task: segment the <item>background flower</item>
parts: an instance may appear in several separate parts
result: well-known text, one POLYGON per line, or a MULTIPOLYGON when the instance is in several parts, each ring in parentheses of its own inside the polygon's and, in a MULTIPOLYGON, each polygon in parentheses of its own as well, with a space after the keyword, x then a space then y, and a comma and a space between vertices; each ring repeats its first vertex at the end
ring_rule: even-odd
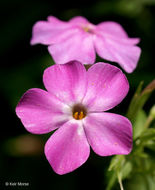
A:
POLYGON ((97 63, 94 65, 86 72, 85 67, 80 63, 76 61, 73 61, 66 64, 52 66, 46 69, 43 76, 43 80, 47 91, 39 89, 30 89, 24 94, 16 108, 16 112, 26 129, 31 132, 37 134, 44 134, 56 129, 58 130, 50 137, 45 146, 45 154, 54 171, 59 174, 64 174, 72 171, 82 165, 88 158, 90 150, 89 144, 96 153, 102 156, 107 156, 117 154, 127 154, 131 151, 132 145, 132 127, 130 121, 125 117, 115 114, 104 112, 114 107, 121 102, 126 95, 129 87, 127 79, 120 69, 111 65, 104 63, 97 63))
POLYGON ((49 16, 47 21, 39 21, 34 25, 32 34, 31 45, 41 43, 49 46, 48 49, 56 63, 61 64, 72 60, 76 60, 80 61, 84 64, 91 64, 95 63, 95 59, 96 57, 95 52, 97 52, 99 56, 107 60, 119 63, 122 68, 127 72, 131 73, 135 69, 139 59, 141 50, 135 45, 139 42, 139 38, 129 38, 127 34, 124 30, 121 25, 115 22, 108 21, 101 23, 97 25, 91 24, 86 18, 79 16, 73 18, 67 22, 60 21, 60 20, 53 16, 49 16))

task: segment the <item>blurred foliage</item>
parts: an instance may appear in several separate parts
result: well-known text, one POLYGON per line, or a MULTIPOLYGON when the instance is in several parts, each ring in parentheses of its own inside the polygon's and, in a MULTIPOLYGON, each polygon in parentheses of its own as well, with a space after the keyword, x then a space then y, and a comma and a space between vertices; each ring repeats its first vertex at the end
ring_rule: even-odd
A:
POLYGON ((140 83, 137 89, 135 95, 134 93, 134 97, 133 97, 131 102, 127 113, 127 117, 133 122, 135 119, 140 109, 142 109, 142 108, 148 99, 151 94, 155 89, 155 80, 153 80, 142 92, 142 88, 143 82, 140 83))
MULTIPOLYGON (((133 108, 129 108, 128 117, 133 121, 134 140, 132 153, 129 156, 99 157, 92 152, 88 161, 81 167, 72 173, 64 176, 59 176, 54 173, 48 163, 44 155, 39 153, 44 148, 41 148, 47 139, 47 136, 25 136, 27 133, 15 114, 14 109, 23 93, 30 88, 36 87, 43 88, 42 75, 45 68, 53 64, 52 59, 48 53, 46 47, 40 45, 34 46, 30 46, 30 42, 32 27, 35 22, 39 20, 45 20, 48 15, 53 15, 63 20, 67 20, 74 16, 82 15, 95 24, 108 20, 112 20, 120 23, 125 29, 130 37, 140 37, 141 41, 139 45, 142 49, 141 57, 137 67, 133 74, 126 74, 130 84, 130 90, 128 95, 124 101, 118 106, 115 109, 117 113, 125 113, 127 107, 140 81, 143 81, 144 87, 148 84, 155 78, 154 59, 154 51, 155 37, 154 39, 155 23, 154 13, 155 11, 155 0, 91 0, 65 1, 29 0, 25 1, 13 0, 1 0, 0 4, 1 26, 0 34, 1 38, 1 44, 0 48, 1 62, 0 77, 1 75, 0 86, 1 91, 0 93, 2 113, 1 114, 1 126, 2 130, 1 134, 0 157, 0 189, 5 189, 4 182, 9 181, 21 181, 30 183, 29 189, 61 189, 66 190, 87 189, 91 188, 99 190, 102 189, 119 189, 118 183, 116 183, 118 174, 123 181, 123 184, 126 190, 136 189, 141 190, 155 190, 155 147, 154 130, 155 124, 152 120, 152 112, 148 112, 154 103, 154 92, 151 96, 150 92, 143 90, 144 93, 141 92, 142 84, 139 88, 138 94, 132 101, 133 108), (111 159, 110 172, 106 171, 111 159), (143 95, 144 99, 140 99, 143 95)), ((97 61, 102 61, 98 56, 97 61)))
POLYGON ((132 99, 128 109, 127 116, 131 119, 133 126, 133 148, 132 152, 128 155, 117 155, 112 158, 109 168, 110 173, 107 174, 108 178, 108 182, 106 190, 111 190, 115 184, 118 178, 121 187, 122 184, 122 180, 126 179, 125 184, 125 189, 130 190, 138 188, 140 190, 153 190, 155 187, 155 160, 153 156, 155 153, 155 125, 152 123, 155 119, 155 112, 154 105, 150 110, 148 117, 145 112, 142 108, 148 99, 150 95, 155 89, 155 79, 142 91, 142 81, 139 85, 132 99), (151 155, 146 149, 147 148, 154 151, 151 155), (139 183, 135 182, 139 180, 139 183))

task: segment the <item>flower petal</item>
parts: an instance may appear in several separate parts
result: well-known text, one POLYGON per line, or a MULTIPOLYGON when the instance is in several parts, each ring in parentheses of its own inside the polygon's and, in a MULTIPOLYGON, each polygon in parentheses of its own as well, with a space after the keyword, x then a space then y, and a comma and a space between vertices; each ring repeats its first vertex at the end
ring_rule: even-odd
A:
POLYGON ((57 64, 63 64, 69 61, 76 60, 81 62, 84 64, 93 64, 95 61, 95 52, 93 42, 93 35, 88 33, 81 29, 79 29, 77 28, 75 32, 59 43, 49 46, 48 49, 53 58, 57 64))
POLYGON ((74 170, 79 167, 88 159, 90 150, 89 145, 85 136, 85 134, 81 122, 72 122, 72 120, 66 123, 53 134, 47 142, 45 146, 45 154, 47 158, 47 159, 55 172, 62 175, 63 174, 68 173, 74 170))
POLYGON ((107 22, 103 22, 97 25, 97 30, 99 30, 105 33, 110 34, 114 36, 116 36, 120 38, 127 38, 128 36, 124 29, 123 28, 119 23, 111 21, 105 21, 107 22))
POLYGON ((66 26, 67 22, 60 20, 57 18, 53 16, 48 16, 47 20, 54 26, 59 27, 66 26))
POLYGON ((129 38, 126 32, 120 24, 115 22, 109 21, 105 21, 107 22, 103 22, 97 25, 96 27, 97 31, 101 31, 99 32, 105 35, 106 36, 110 36, 108 37, 114 38, 119 40, 123 40, 125 41, 126 39, 126 43, 135 44, 139 43, 140 39, 138 38, 129 38))
POLYGON ((74 25, 88 24, 89 22, 87 19, 81 16, 75 16, 77 17, 73 17, 73 18, 69 20, 69 23, 76 24, 74 25))
POLYGON ((85 95, 86 87, 86 81, 87 83, 86 76, 86 71, 84 66, 80 63, 76 61, 72 61, 68 63, 61 65, 55 65, 48 68, 44 71, 43 79, 44 83, 45 86, 48 91, 53 94, 58 98, 67 104, 70 105, 77 103, 79 103, 84 96, 85 95))
POLYGON ((131 73, 136 68, 138 61, 140 57, 141 49, 138 47, 133 44, 135 44, 139 42, 139 39, 137 38, 120 38, 121 34, 117 39, 117 36, 113 36, 99 32, 96 36, 94 42, 97 53, 103 58, 111 61, 118 62, 120 65, 126 72, 131 73))
POLYGON ((132 126, 129 120, 126 118, 120 115, 109 113, 104 113, 106 112, 102 113, 93 113, 89 114, 84 121, 84 127, 85 131, 88 141, 95 153, 102 156, 108 156, 116 154, 129 154, 132 148, 132 126))
POLYGON ((57 43, 61 41, 67 37, 73 32, 74 32, 74 29, 66 22, 61 21, 54 17, 50 16, 49 18, 48 16, 48 21, 40 21, 36 22, 36 23, 33 27, 32 34, 31 45, 33 45, 39 43, 46 45, 51 45, 49 44, 57 43))
POLYGON ((47 92, 43 90, 39 89, 29 89, 23 96, 18 104, 16 108, 16 113, 17 115, 21 120, 23 124, 28 131, 32 133, 40 134, 47 133, 57 128, 66 122, 69 118, 69 107, 47 92))
POLYGON ((109 64, 103 63, 97 63, 91 67, 90 68, 87 73, 88 83, 87 91, 85 96, 83 100, 83 104, 87 107, 89 111, 94 111, 92 112, 101 111, 105 111, 110 109, 114 107, 122 101, 128 92, 129 88, 129 85, 125 75, 123 74, 121 70, 116 67, 109 64))

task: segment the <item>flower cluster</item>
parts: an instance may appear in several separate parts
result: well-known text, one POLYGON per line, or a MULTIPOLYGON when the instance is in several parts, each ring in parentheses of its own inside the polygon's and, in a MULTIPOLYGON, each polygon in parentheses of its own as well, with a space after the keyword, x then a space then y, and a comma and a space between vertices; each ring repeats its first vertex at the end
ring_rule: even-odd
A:
POLYGON ((50 16, 47 21, 40 21, 35 24, 33 28, 33 35, 31 40, 31 44, 41 43, 49 46, 48 49, 56 63, 56 64, 46 69, 43 75, 43 80, 46 90, 35 88, 29 90, 23 95, 16 108, 16 113, 27 130, 32 133, 37 134, 44 134, 56 130, 50 137, 45 146, 45 154, 47 159, 55 172, 59 174, 64 174, 73 171, 84 163, 89 157, 91 147, 96 154, 103 156, 108 156, 116 154, 129 154, 132 148, 132 126, 130 122, 126 117, 117 114, 106 112, 121 102, 127 94, 129 89, 129 85, 126 77, 119 68, 106 63, 100 62, 93 65, 86 71, 84 64, 91 64, 95 63, 95 51, 105 59, 119 63, 127 72, 132 72, 136 67, 140 54, 140 48, 136 46, 139 40, 138 38, 129 38, 126 33, 120 25, 114 22, 104 22, 95 26, 82 17, 76 17, 67 22, 61 21, 54 17, 50 16))

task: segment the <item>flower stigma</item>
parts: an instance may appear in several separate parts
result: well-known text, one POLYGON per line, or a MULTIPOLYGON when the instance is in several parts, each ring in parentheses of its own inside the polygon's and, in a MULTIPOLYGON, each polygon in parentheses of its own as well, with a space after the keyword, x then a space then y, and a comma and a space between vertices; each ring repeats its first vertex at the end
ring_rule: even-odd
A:
POLYGON ((74 105, 72 110, 73 116, 74 119, 79 120, 84 119, 82 118, 86 117, 87 112, 85 107, 84 106, 80 104, 75 104, 77 105, 74 105))

